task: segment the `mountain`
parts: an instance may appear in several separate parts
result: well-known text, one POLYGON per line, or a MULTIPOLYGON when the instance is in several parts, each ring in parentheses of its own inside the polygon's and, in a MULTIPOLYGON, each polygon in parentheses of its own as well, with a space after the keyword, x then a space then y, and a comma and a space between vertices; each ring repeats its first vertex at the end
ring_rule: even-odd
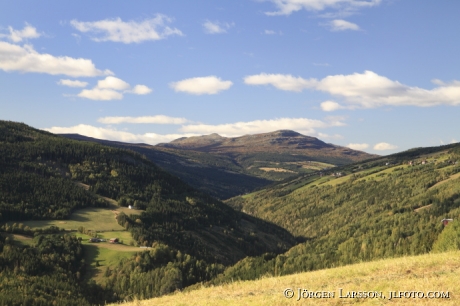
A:
POLYGON ((314 137, 306 136, 291 130, 279 130, 274 132, 242 136, 230 138, 224 137, 214 134, 204 136, 186 137, 177 139, 168 143, 159 144, 156 146, 187 150, 191 150, 210 153, 229 154, 245 154, 265 152, 276 153, 288 153, 307 156, 313 159, 320 159, 328 157, 335 158, 345 164, 354 161, 358 161, 377 156, 358 151, 326 143, 314 137))
MULTIPOLYGON (((167 293, 199 281, 208 280, 225 266, 231 264, 249 255, 254 256, 269 252, 279 253, 295 244, 295 238, 283 229, 275 225, 234 210, 227 205, 191 187, 176 177, 164 171, 140 154, 130 151, 88 142, 71 140, 15 122, 0 121, 0 216, 2 222, 17 222, 13 225, 3 224, 2 229, 10 233, 15 230, 33 235, 41 235, 42 231, 37 231, 16 223, 27 220, 66 219, 73 213, 83 208, 92 207, 96 209, 110 206, 106 199, 115 200, 121 206, 133 205, 136 209, 131 216, 121 213, 115 218, 132 236, 138 245, 152 248, 151 252, 131 261, 125 266, 119 264, 118 279, 108 272, 106 290, 113 290, 119 298, 125 296, 122 284, 140 281, 154 276, 164 279, 169 285, 147 291, 144 287, 131 290, 142 290, 142 296, 152 296, 167 293), (122 274, 125 281, 120 283, 122 274)), ((4 238, 0 238, 0 269, 12 272, 3 276, 8 278, 20 275, 27 277, 39 277, 36 271, 26 264, 27 260, 19 262, 10 261, 10 256, 18 247, 3 247, 4 238)), ((78 268, 72 270, 76 281, 82 277, 75 274, 81 272, 80 250, 77 257, 65 253, 67 249, 58 244, 55 251, 58 257, 62 255, 63 267, 72 259, 76 259, 78 268)), ((47 261, 49 250, 44 243, 44 256, 33 260, 38 261, 47 261)), ((55 239, 69 239, 69 243, 76 243, 76 238, 64 238, 64 233, 57 229, 59 236, 55 239)), ((41 249, 29 251, 34 254, 41 254, 41 249)), ((140 296, 140 291, 130 292, 140 296)), ((81 217, 82 224, 87 218, 81 217)), ((37 242, 35 248, 41 245, 37 242)))
POLYGON ((97 142, 103 144, 132 150, 142 154, 167 171, 179 177, 194 187, 221 199, 225 199, 261 188, 274 182, 307 173, 311 174, 322 169, 375 157, 377 156, 322 142, 316 138, 302 135, 293 131, 283 130, 270 133, 260 134, 231 138, 222 137, 217 134, 176 139, 170 143, 153 146, 142 144, 132 144, 96 139, 74 134, 63 134, 67 138, 97 142))
POLYGON ((460 219, 460 143, 446 146, 414 149, 404 152, 331 169, 312 176, 298 177, 252 193, 230 199, 226 203, 237 209, 285 228, 298 237, 303 237, 304 242, 295 246, 282 255, 269 257, 265 256, 245 259, 225 271, 219 278, 223 282, 233 279, 254 279, 272 271, 274 264, 280 275, 320 269, 383 258, 422 254, 431 251, 444 227, 441 219, 460 219))

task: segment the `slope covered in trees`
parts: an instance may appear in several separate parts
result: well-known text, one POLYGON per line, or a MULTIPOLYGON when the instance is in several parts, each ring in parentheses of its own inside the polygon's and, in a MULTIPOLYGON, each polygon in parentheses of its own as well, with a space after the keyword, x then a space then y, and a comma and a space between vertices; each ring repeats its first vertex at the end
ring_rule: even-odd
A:
POLYGON ((227 203, 250 214, 270 221, 289 230, 293 234, 303 238, 305 242, 295 246, 284 254, 245 259, 227 270, 220 277, 222 281, 233 278, 252 279, 267 273, 280 275, 324 268, 381 258, 428 253, 444 227, 440 220, 447 218, 460 219, 460 145, 456 144, 442 147, 417 149, 332 170, 316 176, 284 182, 271 188, 229 200, 227 203))
MULTIPOLYGON (((194 189, 177 178, 163 171, 138 153, 87 142, 75 141, 34 129, 19 123, 0 121, 0 210, 2 222, 42 219, 65 219, 75 210, 83 207, 108 205, 100 196, 112 198, 124 206, 131 205, 139 209, 134 216, 119 215, 118 222, 131 232, 140 246, 165 245, 168 250, 166 258, 175 253, 173 262, 183 263, 182 269, 163 260, 160 264, 148 264, 156 256, 144 257, 142 269, 137 269, 134 263, 123 268, 124 273, 129 276, 130 282, 136 282, 147 277, 153 268, 172 276, 168 278, 173 280, 170 286, 148 290, 144 287, 130 294, 150 296, 172 291, 197 281, 208 280, 225 265, 233 263, 249 255, 256 256, 268 251, 279 253, 295 244, 294 237, 282 228, 234 210, 221 202, 194 189), (87 191, 76 183, 83 183, 90 186, 87 191), (198 264, 191 269, 186 265, 198 264)), ((120 297, 125 294, 116 288, 124 288, 124 284, 112 279, 108 284, 120 297)), ((8 282, 15 274, 14 270, 3 282, 8 282)))

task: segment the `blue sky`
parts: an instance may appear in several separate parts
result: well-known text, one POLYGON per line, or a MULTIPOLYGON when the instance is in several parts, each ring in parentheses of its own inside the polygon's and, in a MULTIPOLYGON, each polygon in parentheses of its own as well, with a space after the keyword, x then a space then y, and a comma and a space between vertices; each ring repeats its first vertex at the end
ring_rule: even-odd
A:
POLYGON ((337 0, 103 1, 19 1, 3 1, 0 5, 0 119, 21 122, 56 133, 77 133, 97 138, 153 144, 170 141, 179 137, 215 133, 231 137, 284 129, 291 129, 327 142, 384 155, 414 147, 439 145, 460 141, 459 107, 460 103, 460 32, 460 1, 400 0, 337 0))

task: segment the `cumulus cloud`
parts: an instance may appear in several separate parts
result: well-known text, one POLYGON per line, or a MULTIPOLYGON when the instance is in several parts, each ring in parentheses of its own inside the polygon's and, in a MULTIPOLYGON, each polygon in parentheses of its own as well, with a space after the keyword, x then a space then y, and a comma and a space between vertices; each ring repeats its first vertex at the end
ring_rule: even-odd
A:
POLYGON ((136 85, 132 90, 130 84, 121 79, 111 76, 109 76, 102 80, 99 80, 97 84, 93 89, 85 90, 82 91, 76 96, 93 100, 101 100, 105 101, 114 100, 118 100, 123 99, 123 93, 131 93, 139 95, 144 95, 153 91, 145 85, 136 85))
POLYGON ((202 25, 205 32, 205 33, 210 34, 217 34, 226 33, 228 29, 229 29, 234 26, 234 23, 229 24, 229 23, 214 22, 207 20, 202 25))
POLYGON ((153 133, 136 134, 124 131, 120 131, 116 129, 97 127, 89 125, 81 124, 70 127, 57 127, 45 128, 46 131, 57 134, 62 134, 67 133, 78 134, 94 138, 125 142, 134 143, 144 143, 153 145, 164 142, 168 142, 183 137, 199 136, 196 134, 166 134, 164 135, 153 133))
POLYGON ((91 22, 85 22, 73 20, 69 23, 77 30, 84 33, 89 32, 95 35, 91 39, 98 42, 110 41, 115 42, 119 42, 127 44, 134 43, 140 43, 144 41, 155 40, 160 40, 172 35, 177 35, 182 36, 183 34, 179 29, 170 27, 165 24, 172 23, 172 19, 164 15, 159 14, 153 18, 138 22, 134 21, 123 21, 119 18, 102 20, 91 22))
POLYGON ((57 57, 49 54, 39 53, 30 45, 21 46, 0 41, 0 69, 8 72, 11 71, 16 71, 34 73, 44 73, 54 75, 65 75, 73 77, 91 77, 103 75, 109 75, 114 74, 109 70, 104 70, 104 71, 97 69, 90 59, 74 58, 66 56, 59 56, 57 57))
POLYGON ((75 87, 82 88, 87 86, 89 84, 86 82, 76 80, 62 79, 58 81, 57 84, 60 85, 71 87, 75 87))
POLYGON ((20 42, 24 40, 33 38, 37 38, 41 36, 41 34, 37 32, 36 28, 26 23, 26 26, 21 30, 16 30, 10 26, 9 25, 8 29, 10 33, 8 34, 0 34, 0 37, 5 37, 10 40, 16 43, 20 42))
POLYGON ((334 126, 339 126, 343 125, 343 122, 336 120, 324 120, 326 121, 304 118, 278 118, 280 119, 264 120, 258 120, 246 122, 240 122, 214 125, 204 124, 192 124, 183 126, 180 128, 180 132, 203 134, 217 133, 224 136, 235 137, 250 134, 262 133, 285 129, 294 130, 303 134, 314 136, 319 136, 315 129, 320 128, 326 128, 334 126))
POLYGON ((83 98, 94 100, 108 101, 111 100, 120 100, 123 98, 123 94, 117 91, 110 89, 106 89, 95 88, 87 90, 89 89, 82 90, 77 96, 83 98))
POLYGON ((355 150, 359 150, 361 151, 366 149, 370 146, 366 143, 360 143, 362 144, 356 143, 351 143, 346 146, 349 148, 355 150))
POLYGON ((304 79, 300 77, 295 78, 290 75, 272 74, 262 74, 250 76, 244 78, 245 83, 249 85, 271 85, 281 90, 294 91, 300 91, 307 88, 325 92, 337 97, 341 97, 347 105, 345 106, 333 101, 326 101, 321 104, 321 108, 326 111, 331 111, 343 108, 351 109, 358 108, 372 108, 384 106, 413 106, 426 107, 440 105, 460 105, 460 81, 453 81, 449 83, 437 82, 439 86, 432 89, 426 89, 405 85, 397 81, 394 81, 370 71, 366 71, 362 73, 356 73, 349 75, 334 75, 328 76, 320 80, 314 79, 304 79))
POLYGON ((316 11, 314 12, 322 11, 327 9, 331 9, 345 11, 354 11, 363 8, 375 6, 380 4, 381 0, 264 0, 269 1, 274 3, 278 10, 273 12, 266 12, 266 14, 270 16, 283 15, 289 15, 294 12, 304 9, 308 11, 316 11))
POLYGON ((148 94, 152 92, 152 89, 144 85, 137 85, 129 92, 139 95, 144 95, 148 94))
POLYGON ((331 30, 334 31, 339 31, 352 30, 356 30, 354 31, 360 30, 360 27, 356 24, 344 20, 338 19, 334 20, 332 20, 329 24, 331 30))
POLYGON ((327 92, 333 95, 343 97, 347 103, 364 108, 371 108, 388 105, 395 106, 409 105, 425 107, 439 105, 460 105, 460 82, 455 82, 437 87, 431 90, 408 86, 379 75, 371 71, 366 71, 363 73, 357 73, 350 75, 341 75, 329 76, 321 80, 316 87, 316 89, 327 92))
POLYGON ((245 84, 252 85, 271 85, 279 89, 287 91, 294 91, 299 92, 305 89, 314 87, 317 81, 313 79, 308 80, 300 77, 293 77, 292 75, 272 74, 260 73, 262 74, 247 76, 244 79, 245 84))
POLYGON ((103 80, 99 80, 97 86, 97 88, 101 89, 105 89, 124 90, 130 88, 130 85, 126 82, 118 78, 112 76, 108 76, 103 80))
POLYGON ((399 148, 395 145, 384 142, 380 142, 382 143, 376 143, 378 144, 374 145, 373 149, 378 151, 391 150, 393 150, 399 148))
POLYGON ((221 91, 229 89, 233 84, 231 81, 224 81, 219 78, 215 76, 209 76, 205 77, 199 77, 191 78, 176 82, 170 83, 170 87, 174 89, 177 92, 185 92, 191 94, 197 95, 208 94, 216 94, 221 91))
POLYGON ((98 118, 98 122, 106 124, 120 124, 124 123, 141 124, 174 124, 176 125, 188 123, 190 121, 184 118, 172 117, 161 115, 157 115, 155 116, 129 117, 108 117, 98 118))
POLYGON ((325 101, 320 104, 322 110, 327 112, 334 111, 336 110, 345 108, 336 102, 332 101, 325 101))

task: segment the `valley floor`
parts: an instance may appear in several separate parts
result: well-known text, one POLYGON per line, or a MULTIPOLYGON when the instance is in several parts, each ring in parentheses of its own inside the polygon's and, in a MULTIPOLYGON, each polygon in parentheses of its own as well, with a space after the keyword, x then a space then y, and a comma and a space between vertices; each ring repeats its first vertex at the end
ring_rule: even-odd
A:
POLYGON ((175 306, 182 305, 236 305, 321 305, 348 305, 352 304, 383 305, 460 305, 460 251, 389 259, 357 264, 335 268, 279 277, 269 277, 254 281, 237 281, 221 286, 205 288, 188 292, 181 292, 171 295, 144 301, 136 301, 124 304, 124 306, 151 305, 175 306), (371 293, 368 295, 383 296, 376 298, 351 298, 352 292, 371 293), (309 293, 304 293, 299 297, 299 287, 301 292, 305 289, 319 296, 335 295, 329 298, 308 298, 309 293), (284 297, 284 292, 290 293, 285 289, 292 289, 294 295, 291 299, 284 297), (425 298, 408 297, 414 295, 424 295, 437 296, 440 298, 425 298))

